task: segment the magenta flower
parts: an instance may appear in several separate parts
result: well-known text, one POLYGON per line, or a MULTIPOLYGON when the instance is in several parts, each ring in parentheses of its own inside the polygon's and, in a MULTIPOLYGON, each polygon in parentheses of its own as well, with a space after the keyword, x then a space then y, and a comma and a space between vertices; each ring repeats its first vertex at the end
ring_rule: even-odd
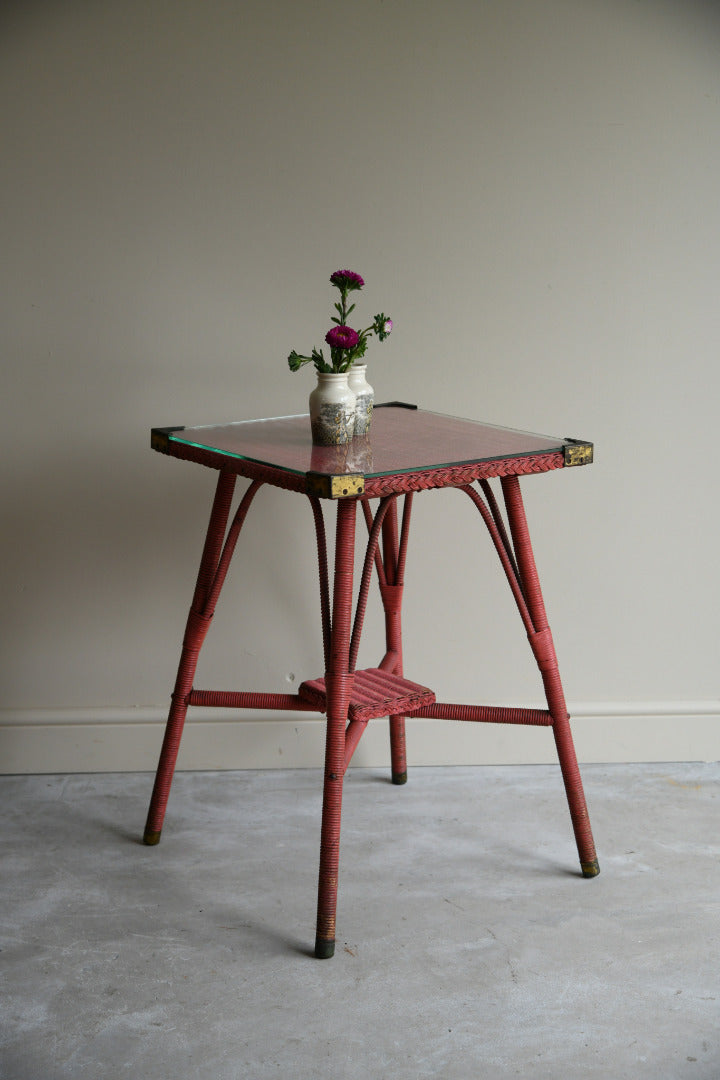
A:
POLYGON ((359 334, 353 329, 344 325, 338 325, 329 330, 325 336, 325 341, 331 348, 348 349, 354 348, 359 343, 359 334))
POLYGON ((330 282, 340 289, 349 291, 361 289, 365 284, 363 278, 357 273, 347 270, 338 270, 331 275, 330 282))
POLYGON ((292 371, 297 371, 306 364, 313 363, 318 373, 343 373, 365 356, 370 336, 375 335, 380 342, 386 340, 393 328, 393 321, 382 312, 375 315, 371 325, 358 331, 351 328, 348 324, 356 305, 349 302, 349 293, 362 289, 365 283, 363 278, 354 271, 343 269, 334 272, 330 278, 331 284, 340 290, 340 300, 334 303, 335 316, 330 319, 335 325, 325 334, 325 342, 330 346, 331 354, 329 363, 325 358, 321 349, 313 348, 310 355, 299 354, 294 350, 288 355, 288 365, 292 371))

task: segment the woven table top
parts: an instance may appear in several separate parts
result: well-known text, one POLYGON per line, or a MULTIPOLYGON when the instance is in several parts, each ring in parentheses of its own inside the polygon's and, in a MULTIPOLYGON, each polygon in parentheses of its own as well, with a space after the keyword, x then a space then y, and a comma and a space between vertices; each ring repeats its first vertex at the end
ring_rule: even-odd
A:
POLYGON ((329 498, 381 494, 420 487, 453 486, 481 477, 548 471, 571 464, 585 464, 592 460, 592 444, 580 440, 541 435, 444 415, 407 406, 376 406, 369 436, 338 447, 312 446, 308 414, 209 426, 153 429, 153 447, 162 452, 220 469, 226 468, 245 476, 257 477, 280 486, 329 498))

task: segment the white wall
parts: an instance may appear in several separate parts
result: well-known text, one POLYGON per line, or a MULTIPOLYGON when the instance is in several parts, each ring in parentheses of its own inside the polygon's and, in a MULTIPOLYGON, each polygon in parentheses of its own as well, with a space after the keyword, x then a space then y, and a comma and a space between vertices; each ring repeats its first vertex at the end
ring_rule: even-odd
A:
MULTIPOLYGON (((594 466, 527 480, 526 500, 581 757, 603 760, 719 756, 716 435, 720 322, 720 18, 716 4, 685 0, 369 0, 362 4, 276 0, 88 0, 59 4, 29 0, 6 5, 0 18, 2 273, 2 595, 4 599, 0 731, 3 770, 152 768, 211 497, 214 473, 149 452, 151 425, 207 423, 304 411, 312 377, 288 373, 285 355, 320 341, 330 312, 329 272, 346 265, 365 276, 364 308, 391 312, 397 332, 368 358, 377 395, 506 425, 595 440, 594 466)), ((517 618, 468 503, 449 492, 417 499, 415 543, 408 568, 406 671, 451 699, 531 703, 540 691, 517 618)), ((303 500, 268 489, 254 514, 201 664, 199 684, 281 689, 320 671, 310 517, 303 500)), ((262 715, 233 724, 192 723, 181 760, 185 767, 319 762, 319 724, 262 715)), ((420 725, 410 741, 414 760, 537 760, 553 751, 532 732, 420 725)), ((360 762, 385 759, 384 733, 373 733, 360 762)), ((380 621, 372 617, 363 661, 378 659, 380 621)))

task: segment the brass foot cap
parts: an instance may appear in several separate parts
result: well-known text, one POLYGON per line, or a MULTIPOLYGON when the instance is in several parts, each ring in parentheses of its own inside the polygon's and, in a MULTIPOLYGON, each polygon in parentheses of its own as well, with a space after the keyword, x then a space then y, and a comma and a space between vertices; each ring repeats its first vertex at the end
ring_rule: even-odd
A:
POLYGON ((599 861, 595 860, 588 863, 581 863, 582 875, 587 878, 591 878, 597 876, 600 872, 599 861))
POLYGON ((335 950, 335 940, 329 941, 318 938, 316 938, 315 951, 315 957, 318 959, 325 959, 333 957, 335 950))
POLYGON ((408 776, 407 771, 401 773, 392 773, 392 783, 396 785, 402 785, 406 783, 408 776))
POLYGON ((159 843, 161 836, 161 832, 159 831, 146 830, 143 837, 143 843, 148 846, 154 846, 159 843))

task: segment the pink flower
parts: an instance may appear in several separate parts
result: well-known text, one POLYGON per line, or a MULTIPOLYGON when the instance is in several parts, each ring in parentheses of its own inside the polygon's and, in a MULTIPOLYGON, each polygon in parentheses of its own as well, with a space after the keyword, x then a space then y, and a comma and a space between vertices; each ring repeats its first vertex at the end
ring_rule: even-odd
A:
POLYGON ((338 325, 329 330, 324 338, 326 342, 331 348, 350 349, 356 346, 359 341, 359 335, 355 330, 347 326, 342 325, 338 325))
POLYGON ((347 270, 338 270, 331 275, 330 282, 338 288, 351 291, 361 289, 365 284, 363 278, 357 273, 347 270))
POLYGON ((393 328, 393 321, 383 313, 380 313, 375 316, 372 329, 377 336, 382 343, 390 334, 393 328))

